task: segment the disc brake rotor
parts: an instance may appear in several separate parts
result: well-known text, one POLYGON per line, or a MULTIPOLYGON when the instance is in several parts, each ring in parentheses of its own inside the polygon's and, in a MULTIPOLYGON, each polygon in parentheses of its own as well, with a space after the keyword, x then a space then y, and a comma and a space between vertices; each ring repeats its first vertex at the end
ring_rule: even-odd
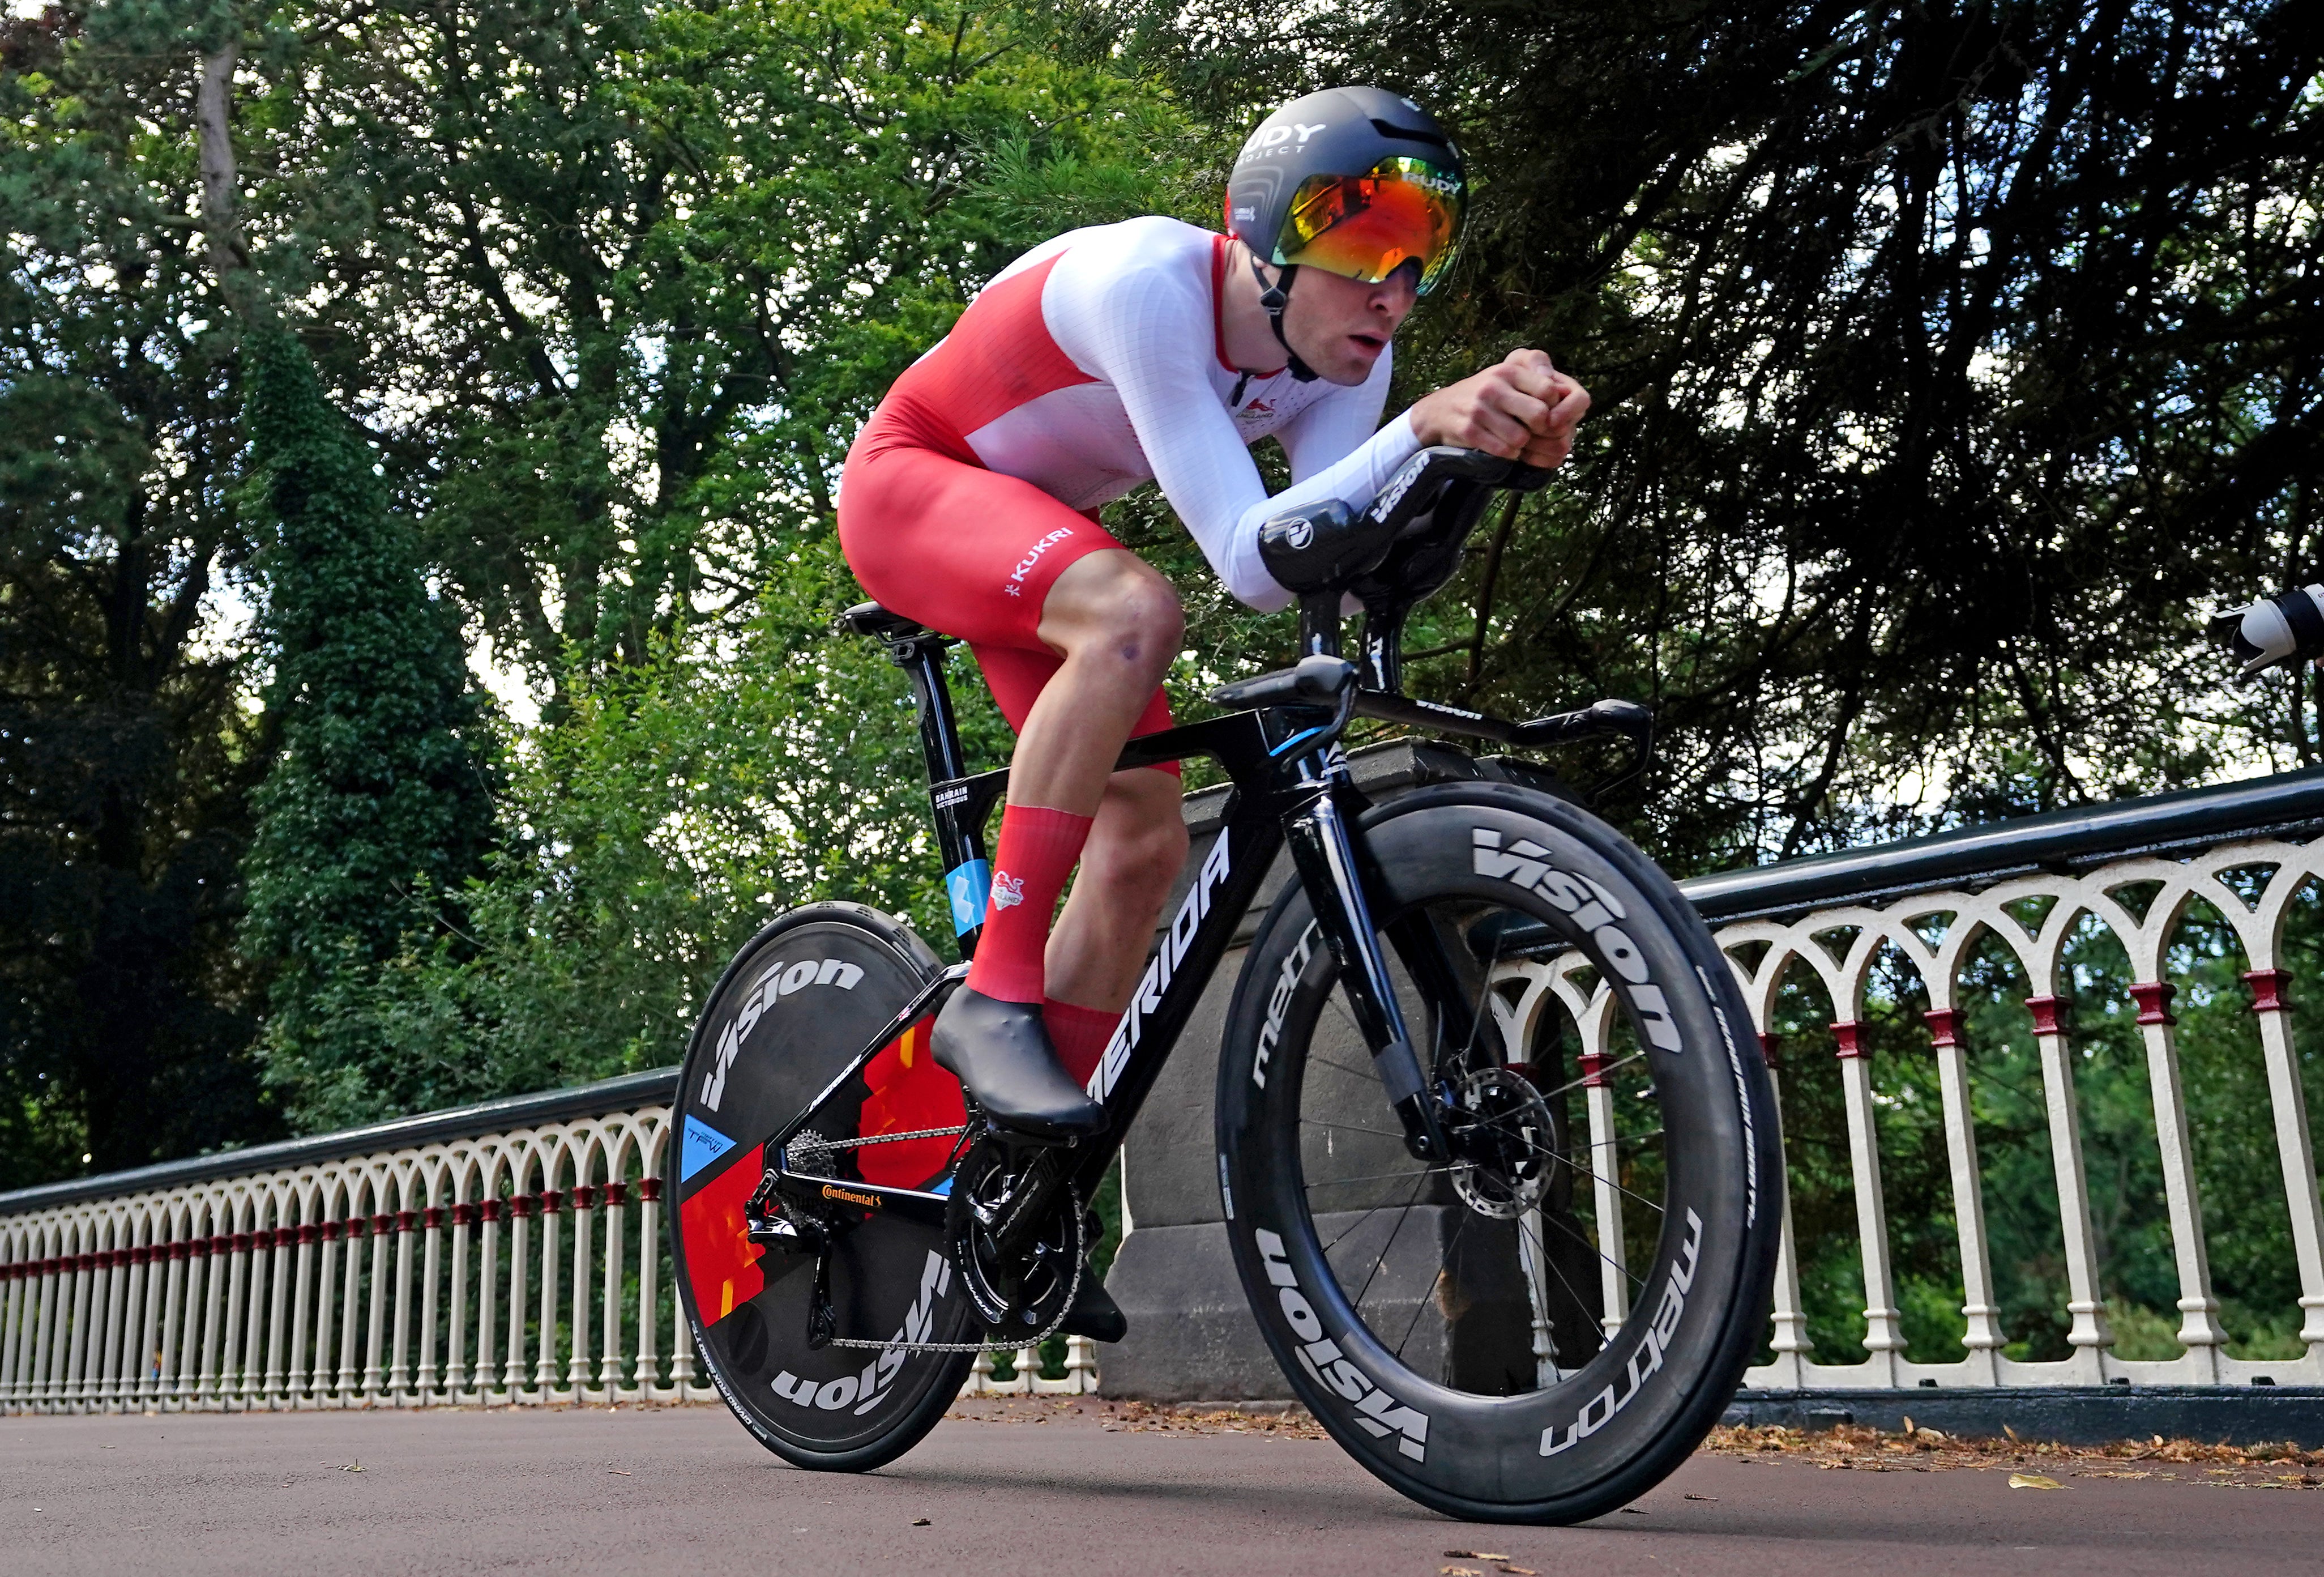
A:
POLYGON ((1456 1088, 1451 1143, 1456 1158, 1450 1173, 1454 1189, 1472 1210, 1493 1220, 1512 1220, 1537 1205, 1547 1191, 1557 1159, 1554 1127, 1545 1101, 1520 1071, 1489 1066, 1469 1074, 1456 1088))

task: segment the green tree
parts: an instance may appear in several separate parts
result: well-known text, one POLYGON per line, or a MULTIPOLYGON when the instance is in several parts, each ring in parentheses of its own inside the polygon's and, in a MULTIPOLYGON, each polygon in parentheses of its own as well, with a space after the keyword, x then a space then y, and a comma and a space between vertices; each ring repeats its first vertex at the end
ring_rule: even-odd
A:
POLYGON ((1462 268, 1403 336, 1398 383, 1407 395, 1526 342, 1546 347, 1597 395, 1583 446, 1561 485, 1486 525, 1474 567, 1418 622, 1416 684, 1440 696, 1526 712, 1609 692, 1652 702, 1665 724, 1662 767, 1620 811, 1665 857, 1693 869, 2206 779, 2233 763, 2318 759, 2317 692, 2227 704, 2192 614, 2315 571, 2324 369, 2319 36, 2291 5, 2110 0, 2003 6, 1588 5, 1563 0, 1380 0, 1284 14, 1125 2, 1060 7, 1084 49, 1149 61, 1217 131, 1218 162, 1267 104, 1333 80, 1379 80, 1425 97, 1460 127, 1478 184, 1462 268))
POLYGON ((254 980, 232 947, 240 915, 238 867, 251 833, 247 793, 266 764, 264 731, 247 706, 253 670, 235 621, 254 597, 251 538, 230 499, 239 461, 235 355, 187 209, 193 168, 189 46, 152 14, 113 9, 0 17, 0 1189, 89 1169, 128 1167, 275 1131, 248 1048, 257 1021, 254 980))
MULTIPOLYGON (((941 951, 952 932, 927 820, 926 786, 909 700, 883 651, 870 643, 832 639, 830 617, 859 596, 829 535, 807 542, 779 568, 749 622, 734 631, 698 626, 651 643, 642 662, 598 672, 576 656, 564 719, 518 741, 507 803, 512 836, 432 939, 415 932, 388 968, 364 975, 346 1005, 349 1018, 415 1081, 409 1093, 427 1106, 562 1084, 677 1062, 705 997, 731 956, 764 922, 796 904, 833 897, 871 904, 910 918, 941 951)), ((954 665, 964 728, 973 756, 994 760, 1007 730, 962 660, 954 665)), ((328 1111, 333 1121, 356 1122, 391 1110, 381 1090, 346 1085, 328 1111)))
POLYGON ((228 20, 226 36, 202 56, 198 105, 203 231, 220 291, 241 322, 251 493, 270 532, 259 558, 266 589, 267 710, 280 730, 275 757, 255 797, 256 834, 245 863, 248 948, 273 970, 267 1031, 268 1080, 288 1087, 294 1120, 316 1127, 356 1102, 387 1113, 412 1109, 422 1081, 344 1000, 399 949, 417 896, 449 894, 476 870, 493 837, 482 711, 469 685, 456 613, 429 594, 413 526, 392 510, 370 444, 323 395, 307 351, 277 311, 238 226, 231 89, 240 48, 228 20))

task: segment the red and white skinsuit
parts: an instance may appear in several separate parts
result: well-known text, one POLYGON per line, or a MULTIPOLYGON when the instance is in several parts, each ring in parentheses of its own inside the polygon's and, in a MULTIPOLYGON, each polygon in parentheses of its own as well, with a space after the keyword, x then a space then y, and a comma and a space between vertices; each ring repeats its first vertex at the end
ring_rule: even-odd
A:
MULTIPOLYGON (((1228 243, 1224 237, 1169 218, 1148 218, 1065 233, 1018 259, 973 301, 948 337, 900 376, 849 451, 837 505, 842 548, 862 586, 886 608, 968 642, 1011 727, 1019 727, 1059 662, 1036 634, 1048 586, 1082 554, 1121 545, 1096 523, 1096 508, 1153 478, 1233 596, 1269 611, 1290 601, 1263 569, 1256 549, 1259 524, 1283 510, 1337 497, 1360 508, 1420 446, 1404 416, 1379 428, 1391 367, 1387 350, 1360 386, 1296 381, 1286 369, 1248 377, 1226 360, 1222 326, 1228 243), (1270 497, 1247 446, 1273 433, 1291 459, 1293 487, 1270 497)), ((1168 727, 1168 708, 1158 690, 1134 732, 1168 727)))

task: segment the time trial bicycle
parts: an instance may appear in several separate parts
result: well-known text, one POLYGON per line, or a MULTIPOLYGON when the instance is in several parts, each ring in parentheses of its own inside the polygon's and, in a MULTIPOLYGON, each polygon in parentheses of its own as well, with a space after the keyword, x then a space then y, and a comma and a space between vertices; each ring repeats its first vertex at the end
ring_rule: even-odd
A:
MULTIPOLYGON (((1220 1201, 1250 1305, 1289 1387, 1345 1450, 1403 1494, 1460 1518, 1563 1524, 1609 1512, 1662 1480, 1715 1424, 1765 1333, 1782 1197, 1774 1092, 1729 964, 1670 878, 1628 840, 1544 780, 1440 783, 1375 805, 1357 789, 1342 738, 1359 715, 1534 750, 1588 737, 1627 737, 1642 765, 1652 737, 1644 710, 1618 700, 1518 724, 1402 695, 1400 639, 1408 610, 1451 578, 1479 515, 1499 490, 1538 487, 1546 474, 1474 451, 1436 448, 1414 458, 1366 511, 1333 505, 1277 517, 1261 533, 1265 561, 1301 604, 1299 663, 1217 691, 1223 715, 1130 741, 1121 767, 1207 755, 1232 783, 1222 828, 1190 858, 1139 985, 1088 1086, 1110 1118, 1097 1139, 1042 1145, 992 1127, 927 1052, 931 1022, 968 965, 945 966, 909 925, 863 905, 818 902, 779 915, 739 952, 707 1000, 684 1062, 667 1169, 680 1303, 712 1379, 736 1415, 768 1449, 805 1468, 861 1471, 908 1451, 944 1415, 979 1350, 1026 1348, 1060 1326, 1087 1266, 1098 1184, 1286 846, 1291 874, 1250 937, 1219 1047, 1215 1120, 1220 1201), (1615 1016, 1611 1048, 1578 1073, 1551 1034, 1512 1035, 1526 969, 1563 957, 1615 1016), (1569 1111, 1581 1089, 1618 1100, 1611 1139, 1577 1137, 1569 1111), (1343 598, 1363 608, 1356 659, 1342 654, 1343 598), (1620 1204, 1583 1220, 1576 1190, 1620 1204)), ((944 675, 945 637, 869 603, 842 623, 883 643, 912 683, 961 956, 973 953, 990 877, 981 834, 1008 774, 967 771, 944 675)))

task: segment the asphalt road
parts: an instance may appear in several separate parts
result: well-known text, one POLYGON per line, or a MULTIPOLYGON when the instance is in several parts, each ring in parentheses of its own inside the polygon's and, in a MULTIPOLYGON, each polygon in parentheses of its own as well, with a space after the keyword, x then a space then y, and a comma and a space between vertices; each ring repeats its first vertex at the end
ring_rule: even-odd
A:
POLYGON ((2131 1573, 2324 1572, 2324 1496, 2159 1481, 2071 1479, 2061 1491, 2010 1490, 2006 1470, 1872 1474, 1701 1455, 1630 1510, 1569 1529, 1490 1528, 1452 1522, 1403 1501, 1324 1441, 1236 1433, 1189 1435, 1107 1428, 1102 1412, 1018 1405, 1002 1419, 950 1419, 898 1464, 865 1477, 811 1476, 770 1458, 720 1409, 0 1418, 0 1573, 381 1573, 497 1571, 923 1574, 956 1572, 1322 1573, 1328 1577, 1432 1577, 1451 1565, 1489 1573, 1500 1563, 1447 1552, 1482 1551, 1547 1574, 2085 1572, 2131 1573))

